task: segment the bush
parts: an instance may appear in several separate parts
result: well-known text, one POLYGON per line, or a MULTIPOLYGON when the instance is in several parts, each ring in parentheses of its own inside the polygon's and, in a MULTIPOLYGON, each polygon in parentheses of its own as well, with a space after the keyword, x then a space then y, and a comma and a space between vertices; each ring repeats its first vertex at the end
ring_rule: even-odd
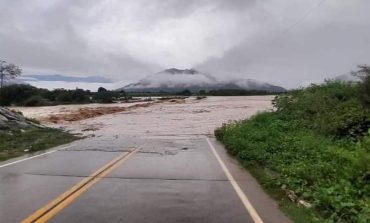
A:
POLYGON ((95 95, 93 99, 97 102, 100 103, 113 103, 114 95, 114 93, 109 91, 105 91, 107 90, 103 91, 98 91, 95 95))
MULTIPOLYGON (((28 85, 11 85, 3 87, 0 91, 0 106, 8 106, 12 105, 23 106, 34 106, 49 105, 66 104, 87 103, 92 102, 90 98, 94 94, 87 90, 79 89, 72 90, 58 89, 50 91, 46 89, 42 89, 38 88, 28 85)), ((108 91, 105 93, 109 93, 108 91)))
POLYGON ((44 106, 49 104, 44 98, 39 95, 34 95, 27 99, 23 102, 20 104, 23 106, 44 106))
POLYGON ((10 86, 5 86, 1 89, 0 90, 0 106, 21 105, 23 101, 29 98, 30 97, 38 94, 38 90, 37 88, 30 85, 8 85, 10 86))
POLYGON ((279 95, 273 102, 276 109, 287 121, 300 120, 300 125, 314 129, 324 134, 337 137, 344 137, 349 136, 353 137, 362 136, 367 133, 370 126, 370 115, 363 105, 359 97, 359 86, 335 81, 330 81, 323 85, 313 85, 303 90, 298 90, 287 94, 279 95))

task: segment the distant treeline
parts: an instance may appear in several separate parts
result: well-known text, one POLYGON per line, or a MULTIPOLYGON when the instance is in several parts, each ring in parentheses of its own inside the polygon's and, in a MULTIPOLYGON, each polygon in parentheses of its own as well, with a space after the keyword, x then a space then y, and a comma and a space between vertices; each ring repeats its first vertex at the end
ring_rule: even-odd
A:
POLYGON ((274 95, 282 93, 280 92, 274 92, 258 90, 254 90, 232 89, 227 89, 211 90, 207 91, 205 90, 201 90, 197 92, 193 92, 187 89, 181 91, 177 92, 168 92, 164 91, 156 92, 129 92, 127 93, 131 96, 147 96, 145 97, 154 96, 167 96, 172 95, 189 96, 193 96, 191 95, 198 96, 242 96, 261 95, 274 95))
POLYGON ((132 92, 128 93, 122 90, 118 91, 110 91, 100 87, 97 92, 76 88, 75 90, 59 89, 51 90, 39 88, 29 85, 19 84, 21 85, 14 85, 4 86, 0 91, 0 106, 47 106, 65 104, 76 104, 99 103, 112 103, 116 101, 127 101, 133 97, 176 96, 239 96, 264 95, 279 94, 270 92, 253 90, 249 91, 240 89, 225 89, 205 91, 206 90, 201 90, 195 93, 187 89, 177 92, 132 92))
POLYGON ((117 100, 128 100, 126 93, 123 91, 109 91, 103 88, 99 88, 98 92, 92 92, 88 90, 78 89, 72 90, 60 89, 50 90, 38 88, 30 85, 10 85, 8 86, 4 86, 0 91, 0 106, 46 106, 50 105, 71 104, 98 103, 111 103, 117 100))

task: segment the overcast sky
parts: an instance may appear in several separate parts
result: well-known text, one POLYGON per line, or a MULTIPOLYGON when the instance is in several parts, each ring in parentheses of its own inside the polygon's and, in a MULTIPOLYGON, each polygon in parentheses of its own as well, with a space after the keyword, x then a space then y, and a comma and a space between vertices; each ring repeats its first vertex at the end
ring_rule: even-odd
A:
POLYGON ((366 0, 187 0, 106 0, 99 1, 85 0, 0 0, 0 58, 21 66, 25 74, 60 74, 81 76, 86 75, 99 75, 108 77, 121 83, 129 82, 170 67, 185 68, 193 67, 222 79, 233 77, 251 78, 276 84, 289 88, 296 87, 303 83, 320 80, 342 74, 355 69, 357 64, 370 64, 370 1, 366 0))

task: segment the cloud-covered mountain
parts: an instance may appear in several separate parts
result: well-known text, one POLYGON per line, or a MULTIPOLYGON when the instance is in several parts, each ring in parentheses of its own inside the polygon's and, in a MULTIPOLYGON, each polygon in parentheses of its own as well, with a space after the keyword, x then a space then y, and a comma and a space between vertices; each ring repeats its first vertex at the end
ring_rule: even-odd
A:
POLYGON ((164 70, 153 75, 150 75, 142 79, 135 83, 130 84, 120 89, 133 92, 158 92, 163 91, 170 92, 174 92, 183 90, 188 89, 194 92, 201 90, 235 89, 256 90, 261 90, 271 92, 281 92, 286 90, 281 87, 258 81, 250 79, 235 79, 226 81, 222 81, 218 80, 211 75, 200 72, 194 69, 180 69, 172 68, 164 70))

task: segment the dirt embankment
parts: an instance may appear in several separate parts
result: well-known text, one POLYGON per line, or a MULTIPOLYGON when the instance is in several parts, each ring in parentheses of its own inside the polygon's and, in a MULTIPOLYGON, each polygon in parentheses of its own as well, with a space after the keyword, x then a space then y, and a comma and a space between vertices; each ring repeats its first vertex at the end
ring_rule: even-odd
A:
POLYGON ((183 99, 171 99, 167 100, 164 100, 156 101, 140 104, 136 104, 131 106, 125 107, 114 106, 110 107, 82 108, 79 109, 75 111, 71 111, 70 113, 57 114, 53 114, 41 119, 42 122, 49 122, 57 124, 58 123, 78 121, 96 117, 104 115, 112 114, 121 112, 128 111, 138 108, 144 107, 148 107, 155 104, 168 102, 169 103, 183 103, 186 101, 183 99))

